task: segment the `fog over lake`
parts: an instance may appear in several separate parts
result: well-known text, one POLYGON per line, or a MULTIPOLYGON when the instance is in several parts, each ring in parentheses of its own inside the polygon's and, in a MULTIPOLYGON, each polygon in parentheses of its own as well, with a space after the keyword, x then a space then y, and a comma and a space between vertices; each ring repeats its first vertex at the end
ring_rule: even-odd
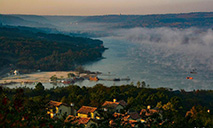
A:
MULTIPOLYGON (((199 89, 212 89, 213 81, 213 32, 211 29, 207 30, 203 30, 195 28, 184 29, 168 28, 154 28, 150 29, 146 28, 136 28, 132 29, 125 29, 114 31, 115 36, 99 38, 104 41, 104 46, 110 49, 105 51, 103 55, 106 59, 103 59, 97 62, 92 63, 85 65, 85 68, 92 71, 99 71, 105 74, 110 74, 112 78, 125 78, 129 76, 131 80, 128 82, 112 82, 100 81, 97 83, 102 83, 107 86, 124 84, 134 82, 135 85, 137 81, 144 81, 152 87, 166 87, 176 89, 194 90, 199 89), (197 74, 189 73, 193 70, 196 70, 197 74), (193 77, 193 80, 186 79, 186 77, 193 77)), ((94 82, 85 81, 80 85, 89 85, 94 84, 94 82)))
MULTIPOLYGON (((67 33, 74 31, 78 31, 84 33, 89 33, 96 36, 104 35, 104 37, 97 38, 104 42, 104 46, 108 48, 103 54, 104 59, 83 65, 88 70, 101 72, 104 74, 97 77, 106 79, 123 78, 129 77, 131 81, 105 81, 101 80, 97 82, 86 80, 74 84, 91 87, 99 83, 101 83, 107 86, 127 84, 140 82, 144 81, 152 88, 157 88, 162 87, 171 88, 175 90, 183 89, 188 91, 200 89, 213 89, 213 29, 189 28, 184 29, 164 27, 158 28, 139 28, 123 29, 109 28, 109 24, 84 24, 80 25, 72 25, 64 29, 61 26, 61 30, 67 33), (185 78, 193 76, 192 80, 185 78), (196 71, 193 73, 189 72, 196 71)), ((57 87, 49 83, 42 83, 47 88, 57 87)), ((34 88, 34 85, 26 85, 27 87, 34 88)), ((11 88, 18 86, 20 85, 10 85, 11 88)), ((69 86, 67 85, 59 84, 56 86, 69 86)))

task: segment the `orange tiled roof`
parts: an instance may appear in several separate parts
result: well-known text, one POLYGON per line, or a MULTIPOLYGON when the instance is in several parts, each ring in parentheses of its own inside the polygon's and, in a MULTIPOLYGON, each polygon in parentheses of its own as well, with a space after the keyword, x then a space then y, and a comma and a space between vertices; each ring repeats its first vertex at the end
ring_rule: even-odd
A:
POLYGON ((68 115, 64 122, 69 122, 75 119, 75 116, 71 115, 68 115))
POLYGON ((64 103, 51 100, 48 104, 50 107, 59 107, 61 105, 68 106, 70 106, 64 103))
POLYGON ((79 117, 75 116, 77 117, 70 115, 66 118, 65 122, 70 122, 74 124, 76 123, 79 124, 84 124, 84 125, 88 123, 91 118, 81 117, 79 117))
POLYGON ((124 114, 119 113, 115 113, 114 112, 113 117, 117 118, 118 117, 124 117, 126 115, 124 114))
POLYGON ((154 114, 154 113, 158 113, 159 111, 160 110, 152 109, 142 109, 140 113, 141 116, 144 112, 146 116, 150 116, 154 114))
POLYGON ((124 121, 128 121, 130 117, 130 115, 126 115, 128 116, 124 116, 123 119, 124 121))
POLYGON ((123 117, 124 122, 125 121, 130 120, 130 119, 135 120, 140 119, 140 117, 138 113, 136 112, 132 112, 128 114, 125 114, 123 117))
POLYGON ((116 108, 119 104, 119 102, 117 102, 105 101, 103 105, 102 104, 103 107, 116 108))
POLYGON ((59 106, 63 103, 62 102, 52 101, 52 99, 49 103, 50 106, 58 107, 59 106))
POLYGON ((86 106, 82 106, 77 112, 77 113, 81 113, 85 114, 92 113, 98 109, 95 107, 86 106))
POLYGON ((74 121, 77 122, 79 124, 87 124, 91 118, 86 118, 80 117, 81 118, 77 118, 77 120, 74 121))
POLYGON ((135 123, 137 123, 137 121, 133 120, 129 120, 129 124, 130 123, 132 127, 135 127, 135 123))

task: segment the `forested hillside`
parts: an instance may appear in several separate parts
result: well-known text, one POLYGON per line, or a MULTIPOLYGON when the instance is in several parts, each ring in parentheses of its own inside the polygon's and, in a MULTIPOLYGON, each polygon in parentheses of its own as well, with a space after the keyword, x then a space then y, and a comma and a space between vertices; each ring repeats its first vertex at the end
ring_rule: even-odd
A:
POLYGON ((16 27, 0 26, 0 66, 8 65, 12 65, 19 69, 26 70, 24 71, 31 70, 68 70, 74 68, 74 66, 78 64, 82 64, 89 61, 93 61, 98 59, 102 57, 102 53, 105 49, 103 46, 103 42, 99 40, 95 40, 87 38, 73 37, 68 36, 61 34, 48 34, 40 32, 36 29, 23 27, 16 27))
POLYGON ((80 21, 82 23, 112 23, 118 28, 125 28, 144 27, 176 27, 180 28, 195 27, 206 27, 210 28, 213 27, 213 12, 198 12, 194 13, 190 13, 174 14, 166 14, 146 15, 112 15, 94 16, 90 16, 85 18, 80 21))
POLYGON ((25 19, 20 16, 22 15, 16 15, 18 16, 12 15, 4 15, 0 14, 0 23, 4 24, 5 25, 20 26, 36 27, 54 28, 55 26, 49 23, 47 22, 49 21, 43 22, 45 21, 43 17, 41 16, 29 16, 31 15, 25 16, 28 18, 25 18, 25 19))

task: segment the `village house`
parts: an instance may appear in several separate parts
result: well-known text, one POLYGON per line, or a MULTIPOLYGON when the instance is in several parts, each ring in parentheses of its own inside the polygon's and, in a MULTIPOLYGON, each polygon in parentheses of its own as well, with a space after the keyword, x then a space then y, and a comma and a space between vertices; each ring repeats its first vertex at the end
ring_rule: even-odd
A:
POLYGON ((53 101, 51 100, 48 104, 48 109, 47 107, 48 111, 47 109, 47 114, 49 114, 51 118, 56 117, 60 117, 66 114, 67 115, 76 115, 76 110, 74 108, 74 104, 72 103, 69 105, 61 102, 53 101))
POLYGON ((140 119, 141 119, 139 114, 137 113, 139 112, 131 112, 127 114, 125 114, 127 115, 122 118, 125 120, 131 120, 140 121, 140 119))
POLYGON ((18 70, 14 70, 14 75, 19 75, 19 71, 18 70))
POLYGON ((127 103, 126 102, 122 100, 122 101, 117 102, 116 99, 113 99, 113 102, 109 101, 105 101, 103 105, 102 106, 102 107, 104 111, 107 111, 111 113, 117 112, 115 113, 121 113, 121 110, 125 110, 124 109, 127 105, 127 103))
POLYGON ((115 113, 112 115, 116 118, 120 118, 124 121, 134 120, 137 121, 141 121, 141 119, 140 115, 136 112, 127 112, 124 114, 119 113, 115 113))
MULTIPOLYGON (((115 118, 120 118, 121 119, 121 123, 122 125, 127 127, 128 125, 132 127, 138 127, 138 122, 144 123, 141 121, 141 118, 137 112, 127 112, 124 114, 118 113, 114 113, 113 116, 115 118)), ((113 121, 112 120, 109 122, 111 126, 112 124, 113 126, 113 121)))
MULTIPOLYGON (((137 128, 138 126, 138 121, 136 120, 132 120, 128 118, 125 118, 129 116, 129 114, 125 113, 127 114, 115 113, 113 114, 114 118, 116 118, 120 119, 120 124, 124 127, 132 127, 137 128)), ((109 123, 110 126, 114 128, 115 126, 116 128, 116 122, 113 121, 115 120, 110 120, 109 123)))
POLYGON ((77 126, 81 125, 80 126, 82 125, 86 128, 91 128, 89 127, 96 126, 96 128, 98 124, 92 119, 87 117, 81 117, 69 115, 66 119, 65 122, 68 123, 69 122, 73 124, 74 126, 76 124, 77 126))
POLYGON ((157 108, 153 108, 152 110, 150 106, 147 106, 147 109, 142 109, 140 113, 140 114, 142 117, 147 116, 145 117, 151 116, 156 113, 160 113, 160 110, 157 108))
POLYGON ((89 117, 93 119, 96 119, 97 112, 97 108, 95 107, 86 106, 82 106, 77 112, 77 116, 80 117, 88 118, 89 117))

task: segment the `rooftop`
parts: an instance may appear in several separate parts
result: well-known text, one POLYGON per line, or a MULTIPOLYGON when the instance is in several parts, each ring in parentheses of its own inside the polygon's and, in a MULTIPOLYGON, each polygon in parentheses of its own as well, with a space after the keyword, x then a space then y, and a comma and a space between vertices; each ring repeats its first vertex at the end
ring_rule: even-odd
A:
POLYGON ((53 101, 52 100, 47 104, 51 107, 60 107, 58 106, 62 105, 69 106, 66 104, 61 102, 53 101))
POLYGON ((75 123, 80 124, 84 124, 84 125, 88 123, 91 118, 79 117, 76 116, 76 117, 72 115, 70 115, 66 118, 65 122, 70 122, 74 124, 75 123))
POLYGON ((49 103, 50 106, 58 107, 59 106, 63 103, 62 102, 52 101, 52 99, 49 103))
POLYGON ((77 112, 77 113, 81 113, 85 114, 92 113, 98 109, 95 107, 86 106, 82 106, 77 112))
POLYGON ((103 105, 102 104, 103 107, 114 108, 118 106, 119 104, 124 107, 128 106, 127 105, 127 103, 123 100, 116 102, 109 101, 105 101, 103 105))
POLYGON ((141 116, 143 113, 147 116, 150 116, 154 114, 154 113, 158 113, 160 111, 156 109, 142 109, 140 113, 141 116))
POLYGON ((111 108, 116 108, 119 104, 119 102, 117 102, 105 101, 103 105, 101 106, 111 108))

